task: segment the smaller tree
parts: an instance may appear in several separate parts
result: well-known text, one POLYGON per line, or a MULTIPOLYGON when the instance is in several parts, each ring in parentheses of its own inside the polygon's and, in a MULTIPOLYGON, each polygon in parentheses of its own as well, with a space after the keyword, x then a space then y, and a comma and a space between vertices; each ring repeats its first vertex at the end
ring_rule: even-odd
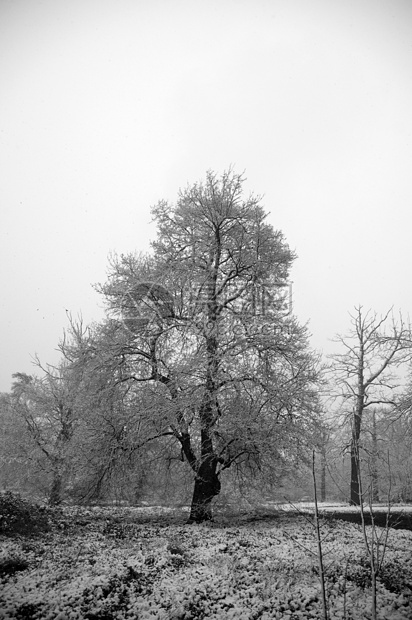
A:
POLYGON ((345 336, 338 335, 336 341, 342 345, 344 352, 331 356, 332 390, 340 405, 340 413, 343 413, 351 428, 350 449, 351 470, 350 481, 350 504, 359 506, 362 500, 360 489, 360 441, 365 410, 378 406, 387 410, 397 406, 396 393, 401 384, 399 369, 411 358, 412 344, 410 328, 403 322, 401 315, 396 322, 391 309, 381 318, 370 311, 365 312, 360 305, 351 316, 352 330, 345 336))
POLYGON ((42 464, 51 477, 49 492, 49 504, 54 505, 61 503, 64 482, 70 472, 71 453, 74 435, 84 408, 83 400, 86 392, 84 379, 87 366, 87 350, 82 346, 87 338, 88 330, 83 328, 81 320, 75 323, 70 316, 70 325, 68 333, 60 344, 60 349, 64 357, 58 366, 43 366, 37 357, 35 362, 37 367, 41 372, 41 376, 30 375, 23 373, 15 373, 11 396, 11 409, 24 422, 29 435, 36 450, 32 456, 38 464, 42 464), (73 351, 77 352, 76 356, 72 355, 73 351), (84 349, 84 357, 80 352, 84 349))
POLYGON ((47 468, 53 477, 49 493, 49 504, 54 505, 60 504, 63 478, 67 464, 67 450, 73 435, 74 427, 74 421, 73 408, 69 400, 69 396, 64 394, 62 376, 50 373, 43 379, 23 373, 16 373, 12 376, 15 380, 12 387, 13 408, 15 413, 25 421, 29 434, 43 457, 46 457, 47 468))
POLYGON ((33 473, 27 466, 33 447, 28 437, 27 431, 24 423, 21 419, 16 420, 12 407, 11 395, 8 393, 0 393, 0 488, 7 490, 26 490, 27 485, 33 482, 33 473))

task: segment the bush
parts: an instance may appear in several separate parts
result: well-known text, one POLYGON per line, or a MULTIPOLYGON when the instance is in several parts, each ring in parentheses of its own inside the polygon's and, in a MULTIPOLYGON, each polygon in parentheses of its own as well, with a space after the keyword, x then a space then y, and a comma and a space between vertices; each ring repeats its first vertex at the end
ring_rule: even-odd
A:
POLYGON ((6 576, 8 577, 13 575, 17 572, 22 571, 27 569, 29 565, 27 561, 23 558, 15 556, 11 556, 0 560, 0 578, 6 576))
POLYGON ((44 507, 38 505, 25 500, 18 494, 10 492, 0 493, 0 534, 11 536, 16 534, 27 535, 38 534, 50 529, 49 511, 44 507))
POLYGON ((385 562, 380 573, 379 578, 387 590, 398 594, 406 591, 407 590, 412 591, 412 570, 406 565, 398 560, 394 559, 395 560, 385 562))

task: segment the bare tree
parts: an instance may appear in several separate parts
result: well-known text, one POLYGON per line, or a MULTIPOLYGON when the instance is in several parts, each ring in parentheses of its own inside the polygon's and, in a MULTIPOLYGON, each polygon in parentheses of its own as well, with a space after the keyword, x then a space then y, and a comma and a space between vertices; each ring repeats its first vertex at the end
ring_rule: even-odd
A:
POLYGON ((256 197, 242 198, 242 176, 229 171, 219 178, 211 171, 204 182, 181 191, 175 206, 162 201, 152 210, 159 229, 151 256, 124 256, 113 258, 108 283, 100 288, 107 300, 111 317, 102 328, 106 336, 101 338, 100 365, 112 368, 116 380, 126 384, 138 403, 140 391, 150 389, 153 403, 146 411, 144 425, 148 437, 174 441, 195 476, 190 521, 201 521, 212 518, 211 502, 221 489, 221 473, 231 467, 244 467, 256 472, 268 465, 280 477, 282 462, 292 462, 299 450, 303 454, 308 446, 318 416, 316 387, 318 379, 317 359, 309 349, 307 332, 285 308, 285 301, 277 292, 287 284, 289 270, 294 258, 282 235, 265 221, 266 216, 256 197))
POLYGON ((359 482, 360 478, 360 441, 365 412, 369 409, 378 406, 390 409, 398 405, 397 392, 402 383, 399 370, 411 359, 412 343, 410 328, 403 320, 401 316, 396 320, 391 309, 382 318, 370 311, 365 312, 360 305, 351 316, 352 329, 346 336, 337 336, 336 340, 342 347, 344 352, 333 355, 331 369, 334 395, 339 399, 340 411, 350 423, 351 428, 350 449, 351 468, 350 487, 350 504, 359 505, 362 501, 359 482))
POLYGON ((74 347, 79 350, 80 341, 84 342, 85 331, 81 321, 75 322, 70 318, 70 328, 60 347, 65 356, 57 366, 45 365, 36 357, 35 365, 39 374, 31 375, 24 373, 14 373, 11 397, 12 412, 23 420, 33 444, 37 450, 38 456, 45 459, 47 471, 51 476, 51 483, 49 491, 49 503, 55 505, 61 503, 64 481, 70 467, 70 454, 73 438, 84 408, 84 374, 86 366, 76 363, 70 358, 69 351, 74 347))

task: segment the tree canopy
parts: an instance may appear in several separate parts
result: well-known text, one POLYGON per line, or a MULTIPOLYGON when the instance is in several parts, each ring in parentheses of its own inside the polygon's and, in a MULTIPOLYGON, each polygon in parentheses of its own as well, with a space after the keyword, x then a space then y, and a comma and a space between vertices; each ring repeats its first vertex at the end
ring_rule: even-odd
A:
POLYGON ((175 205, 162 201, 152 209, 157 226, 157 236, 149 255, 122 255, 112 259, 108 281, 99 288, 107 300, 109 319, 101 327, 95 363, 110 369, 117 381, 129 385, 128 398, 150 403, 142 433, 153 438, 171 438, 180 449, 183 459, 193 471, 195 483, 190 520, 200 521, 211 517, 211 501, 220 491, 222 471, 232 467, 260 470, 265 467, 279 477, 283 466, 304 454, 303 444, 316 440, 318 405, 316 389, 318 378, 317 359, 309 349, 307 332, 287 310, 282 292, 287 283, 294 256, 281 233, 270 225, 257 197, 243 198, 243 177, 229 170, 220 177, 210 171, 204 181, 180 191, 175 205))

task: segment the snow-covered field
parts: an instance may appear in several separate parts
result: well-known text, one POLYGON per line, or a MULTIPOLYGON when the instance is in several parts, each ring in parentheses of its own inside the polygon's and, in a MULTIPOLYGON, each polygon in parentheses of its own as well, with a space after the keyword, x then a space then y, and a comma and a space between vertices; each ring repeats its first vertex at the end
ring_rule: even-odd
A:
MULTIPOLYGON (((169 620, 221 619, 252 620, 322 618, 315 538, 311 518, 282 513, 271 518, 267 515, 218 516, 215 523, 204 525, 185 525, 186 511, 127 508, 104 508, 88 509, 66 508, 55 531, 36 538, 1 538, 0 618, 72 620, 148 619, 169 620), (13 559, 20 569, 10 575, 5 569, 13 559)), ((370 619, 370 575, 360 526, 346 522, 326 520, 322 525, 322 529, 330 619, 370 619)), ((391 530, 378 592, 379 619, 412 619, 412 531, 391 530)))
MULTIPOLYGON (((387 512, 388 510, 392 513, 396 514, 403 513, 412 513, 412 504, 407 505, 403 504, 393 504, 389 505, 380 503, 371 505, 364 504, 363 508, 366 514, 371 510, 375 512, 387 512)), ((314 512, 315 504, 313 501, 305 501, 301 502, 284 503, 274 502, 266 502, 264 505, 269 508, 276 508, 283 511, 294 511, 297 509, 306 512, 314 512)), ((318 502, 318 508, 320 512, 346 512, 359 513, 361 509, 357 506, 350 506, 350 505, 338 502, 318 502)))

